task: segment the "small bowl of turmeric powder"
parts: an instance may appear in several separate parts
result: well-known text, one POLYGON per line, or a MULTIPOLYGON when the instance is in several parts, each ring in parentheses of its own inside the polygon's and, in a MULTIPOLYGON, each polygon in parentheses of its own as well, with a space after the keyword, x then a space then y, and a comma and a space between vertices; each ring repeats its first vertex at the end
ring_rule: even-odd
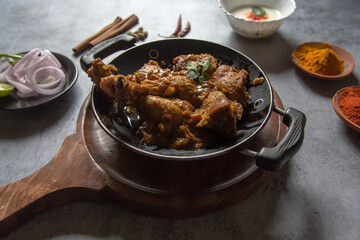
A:
POLYGON ((342 48, 336 46, 328 43, 322 42, 309 42, 301 45, 294 49, 292 56, 292 60, 297 67, 305 73, 309 75, 320 79, 329 80, 337 80, 342 79, 346 77, 351 74, 353 70, 355 65, 354 60, 351 54, 342 48))
POLYGON ((360 132, 360 86, 352 86, 346 87, 341 89, 337 91, 332 100, 332 104, 334 109, 336 113, 348 126, 357 131, 360 132))

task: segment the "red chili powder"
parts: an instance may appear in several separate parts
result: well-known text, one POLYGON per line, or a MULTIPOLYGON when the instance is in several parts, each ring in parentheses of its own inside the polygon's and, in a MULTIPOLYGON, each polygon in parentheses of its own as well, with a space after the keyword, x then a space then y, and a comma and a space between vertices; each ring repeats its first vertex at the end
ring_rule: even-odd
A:
POLYGON ((270 17, 266 14, 265 16, 259 16, 255 14, 255 13, 251 11, 252 12, 249 12, 245 14, 247 18, 254 21, 259 21, 266 20, 270 17))
POLYGON ((339 106, 344 115, 354 123, 360 126, 360 90, 355 88, 346 88, 344 92, 340 97, 339 102, 339 106))

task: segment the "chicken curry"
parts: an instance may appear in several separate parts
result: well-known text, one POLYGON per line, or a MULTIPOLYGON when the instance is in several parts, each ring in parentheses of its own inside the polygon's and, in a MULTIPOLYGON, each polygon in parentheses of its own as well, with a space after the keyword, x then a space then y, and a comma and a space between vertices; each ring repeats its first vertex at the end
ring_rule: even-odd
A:
POLYGON ((235 136, 237 131, 237 122, 241 119, 246 102, 249 97, 246 88, 248 74, 247 70, 239 70, 231 66, 219 63, 215 57, 205 54, 198 54, 181 55, 174 58, 172 68, 161 67, 161 63, 151 60, 134 73, 129 75, 114 74, 118 69, 112 65, 105 65, 100 58, 94 60, 87 72, 94 83, 100 89, 114 102, 114 106, 121 101, 125 107, 125 111, 130 114, 137 114, 140 118, 140 126, 136 131, 144 144, 160 146, 176 149, 196 149, 208 147, 220 138, 230 138, 235 136))

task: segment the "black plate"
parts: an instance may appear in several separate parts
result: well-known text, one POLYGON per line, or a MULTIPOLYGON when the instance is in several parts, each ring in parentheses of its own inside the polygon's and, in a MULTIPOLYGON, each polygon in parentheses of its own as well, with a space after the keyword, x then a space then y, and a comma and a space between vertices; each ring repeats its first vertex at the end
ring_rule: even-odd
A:
POLYGON ((26 109, 38 106, 49 102, 61 96, 67 92, 75 83, 77 79, 78 75, 78 70, 72 61, 68 58, 58 53, 52 52, 53 55, 58 59, 62 66, 62 70, 63 70, 65 74, 65 78, 66 82, 64 88, 58 93, 53 95, 45 96, 47 95, 42 95, 34 97, 24 98, 19 98, 16 93, 16 89, 8 96, 0 98, 0 110, 17 110, 26 109))
POLYGON ((118 68, 118 72, 124 75, 131 74, 140 68, 151 59, 171 65, 173 57, 183 54, 190 54, 209 53, 225 64, 233 65, 239 70, 244 69, 249 72, 249 82, 247 86, 248 91, 252 98, 249 101, 242 119, 238 124, 238 129, 236 137, 219 143, 219 144, 210 148, 205 148, 197 150, 177 150, 154 146, 147 146, 142 143, 140 138, 131 131, 121 119, 114 119, 108 116, 112 108, 112 103, 107 100, 94 86, 92 90, 92 102, 93 110, 100 125, 109 135, 130 149, 141 154, 152 157, 171 160, 179 160, 202 159, 221 155, 234 149, 257 134, 263 128, 270 116, 273 106, 273 97, 272 88, 268 79, 262 70, 250 59, 240 52, 228 47, 208 41, 189 39, 167 39, 165 40, 155 41, 131 48, 114 58, 110 63, 114 65, 118 68), (252 81, 259 77, 263 77, 265 81, 262 85, 253 86, 252 81))

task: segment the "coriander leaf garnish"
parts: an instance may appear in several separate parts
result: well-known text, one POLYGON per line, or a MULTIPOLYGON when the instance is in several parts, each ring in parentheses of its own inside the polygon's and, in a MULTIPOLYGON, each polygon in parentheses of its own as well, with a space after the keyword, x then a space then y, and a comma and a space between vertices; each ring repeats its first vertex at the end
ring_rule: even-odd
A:
POLYGON ((187 67, 188 71, 187 70, 186 75, 190 78, 194 79, 195 81, 195 79, 200 77, 200 74, 198 70, 197 69, 197 65, 194 63, 189 63, 187 67))
POLYGON ((265 16, 266 14, 266 12, 263 8, 259 7, 252 7, 252 10, 255 15, 260 16, 265 16))
POLYGON ((188 64, 187 69, 186 75, 190 78, 194 80, 198 80, 200 84, 201 83, 210 80, 211 76, 210 76, 205 72, 211 68, 211 58, 208 58, 207 60, 203 62, 199 62, 196 64, 192 62, 188 64), (198 70, 200 67, 200 71, 198 70))

